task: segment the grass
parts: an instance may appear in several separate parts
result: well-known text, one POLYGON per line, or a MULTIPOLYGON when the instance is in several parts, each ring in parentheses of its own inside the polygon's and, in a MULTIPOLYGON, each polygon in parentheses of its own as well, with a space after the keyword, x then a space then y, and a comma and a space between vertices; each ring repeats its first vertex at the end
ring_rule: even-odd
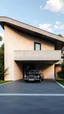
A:
POLYGON ((8 81, 0 80, 0 84, 7 83, 7 82, 11 82, 12 81, 8 81))
POLYGON ((64 86, 64 80, 55 80, 58 82, 64 86))

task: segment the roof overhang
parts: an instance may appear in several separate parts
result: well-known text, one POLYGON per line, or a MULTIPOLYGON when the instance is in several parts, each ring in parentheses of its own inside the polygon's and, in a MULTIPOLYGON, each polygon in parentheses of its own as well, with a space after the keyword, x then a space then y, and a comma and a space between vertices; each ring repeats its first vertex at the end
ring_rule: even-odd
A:
POLYGON ((6 25, 16 30, 26 32, 27 33, 35 36, 43 39, 51 42, 55 44, 57 50, 58 48, 58 50, 62 49, 63 45, 64 47, 64 39, 61 37, 54 34, 40 29, 32 26, 18 21, 7 17, 1 16, 0 17, 0 24, 3 28, 4 30, 4 25, 6 25))

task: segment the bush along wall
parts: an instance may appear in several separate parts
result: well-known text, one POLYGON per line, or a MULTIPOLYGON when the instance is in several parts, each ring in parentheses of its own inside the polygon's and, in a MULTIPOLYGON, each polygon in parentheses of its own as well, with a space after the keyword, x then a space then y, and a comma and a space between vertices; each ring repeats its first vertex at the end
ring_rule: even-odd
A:
POLYGON ((64 61, 61 66, 61 69, 63 69, 59 72, 58 73, 59 78, 63 79, 64 81, 64 61))
POLYGON ((0 80, 3 80, 4 78, 4 51, 0 46, 0 80))

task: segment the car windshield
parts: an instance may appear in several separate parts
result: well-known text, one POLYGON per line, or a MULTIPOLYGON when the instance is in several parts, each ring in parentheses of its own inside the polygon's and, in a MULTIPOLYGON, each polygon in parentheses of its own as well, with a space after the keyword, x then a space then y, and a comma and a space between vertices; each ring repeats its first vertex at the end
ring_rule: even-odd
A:
POLYGON ((33 70, 29 71, 29 74, 40 74, 40 71, 36 70, 33 70))

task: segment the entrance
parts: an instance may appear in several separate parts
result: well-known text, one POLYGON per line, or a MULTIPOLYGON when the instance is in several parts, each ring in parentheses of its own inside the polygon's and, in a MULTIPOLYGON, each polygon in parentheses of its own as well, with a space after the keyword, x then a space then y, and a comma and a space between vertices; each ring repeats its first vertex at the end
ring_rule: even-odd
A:
POLYGON ((26 76, 28 74, 30 70, 35 70, 35 64, 29 63, 30 64, 26 63, 24 64, 23 65, 23 79, 25 74, 26 76))

